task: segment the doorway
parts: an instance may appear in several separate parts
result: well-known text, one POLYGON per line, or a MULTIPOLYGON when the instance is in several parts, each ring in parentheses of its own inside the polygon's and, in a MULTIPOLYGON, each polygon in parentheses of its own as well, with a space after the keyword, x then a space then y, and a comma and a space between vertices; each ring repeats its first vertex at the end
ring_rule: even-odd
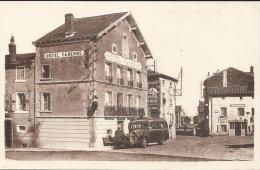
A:
POLYGON ((13 133, 12 123, 12 119, 5 119, 5 147, 12 147, 13 133))
POLYGON ((235 136, 241 136, 241 122, 235 122, 235 136))

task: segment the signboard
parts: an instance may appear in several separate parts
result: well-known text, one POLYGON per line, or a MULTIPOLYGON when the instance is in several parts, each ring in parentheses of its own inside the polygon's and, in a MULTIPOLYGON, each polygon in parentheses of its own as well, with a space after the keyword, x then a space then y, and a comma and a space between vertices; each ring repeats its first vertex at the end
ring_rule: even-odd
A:
POLYGON ((227 120, 226 117, 219 117, 219 122, 222 123, 226 123, 227 120))
POLYGON ((151 104, 158 104, 159 100, 158 99, 158 90, 155 88, 150 88, 148 91, 148 103, 151 104))
POLYGON ((71 51, 61 52, 49 53, 45 53, 44 56, 45 59, 59 58, 70 57, 82 56, 84 55, 84 51, 83 50, 81 51, 71 51))
POLYGON ((245 107, 245 104, 230 104, 230 107, 245 107))
POLYGON ((138 62, 131 60, 127 58, 125 58, 121 56, 106 51, 104 54, 106 60, 109 61, 119 64, 126 66, 131 67, 137 70, 141 70, 142 68, 142 66, 140 62, 138 62))

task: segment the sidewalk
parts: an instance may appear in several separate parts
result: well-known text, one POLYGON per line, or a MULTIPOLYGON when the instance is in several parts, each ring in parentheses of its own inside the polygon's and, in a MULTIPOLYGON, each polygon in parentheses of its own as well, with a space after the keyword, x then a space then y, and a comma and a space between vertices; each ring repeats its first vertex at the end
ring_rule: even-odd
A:
POLYGON ((48 148, 6 148, 5 151, 8 152, 54 152, 67 151, 65 152, 72 151, 106 151, 113 150, 113 147, 111 146, 103 146, 105 147, 93 148, 88 148, 79 150, 77 149, 56 149, 52 148, 54 149, 48 148))

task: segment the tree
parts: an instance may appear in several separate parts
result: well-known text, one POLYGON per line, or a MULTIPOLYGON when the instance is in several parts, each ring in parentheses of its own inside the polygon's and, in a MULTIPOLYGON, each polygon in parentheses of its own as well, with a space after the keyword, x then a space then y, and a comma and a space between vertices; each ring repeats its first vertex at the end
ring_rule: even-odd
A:
POLYGON ((193 116, 193 122, 194 124, 198 124, 198 116, 193 116))
POLYGON ((186 116, 184 118, 184 122, 186 125, 190 124, 190 117, 186 116))

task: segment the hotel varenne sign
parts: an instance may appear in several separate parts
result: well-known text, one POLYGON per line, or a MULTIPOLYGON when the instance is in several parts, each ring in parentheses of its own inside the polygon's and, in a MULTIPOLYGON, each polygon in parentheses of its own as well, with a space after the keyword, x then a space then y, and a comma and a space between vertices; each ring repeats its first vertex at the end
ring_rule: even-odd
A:
POLYGON ((60 52, 50 53, 45 53, 44 56, 45 59, 58 58, 69 57, 73 57, 80 56, 84 55, 84 51, 68 51, 64 52, 60 52))
POLYGON ((137 62, 127 58, 114 54, 110 52, 107 52, 107 50, 104 54, 106 60, 112 62, 126 66, 131 67, 137 70, 141 70, 142 68, 142 66, 140 62, 137 62))

